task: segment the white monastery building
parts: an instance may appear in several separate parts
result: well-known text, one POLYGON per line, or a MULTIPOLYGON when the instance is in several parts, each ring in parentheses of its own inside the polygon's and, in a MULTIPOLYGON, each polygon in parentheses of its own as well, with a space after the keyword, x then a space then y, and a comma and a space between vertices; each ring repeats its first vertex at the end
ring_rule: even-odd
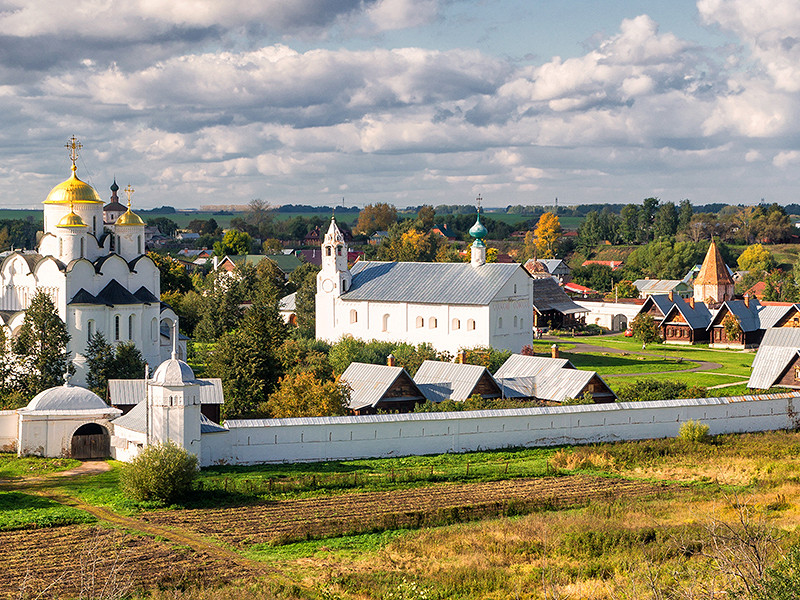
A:
POLYGON ((73 136, 68 145, 72 162, 72 174, 67 180, 55 186, 44 201, 44 224, 37 251, 13 251, 0 262, 0 317, 9 337, 16 335, 24 320, 25 312, 37 291, 42 290, 50 296, 70 335, 68 349, 76 370, 75 381, 83 384, 88 370, 84 354, 90 337, 96 332, 102 332, 110 343, 132 341, 153 368, 169 356, 170 344, 161 342, 162 320, 169 326, 177 322, 177 316, 172 309, 160 303, 160 273, 154 262, 145 255, 145 223, 130 208, 132 188, 127 186, 128 206, 112 223, 104 223, 104 205, 94 188, 77 177, 75 163, 81 146, 73 136))
POLYGON ((486 264, 486 249, 483 239, 488 233, 479 216, 469 234, 476 239, 471 247, 471 263, 435 263, 359 261, 350 269, 347 262, 348 249, 344 237, 333 218, 322 244, 322 266, 317 278, 316 309, 316 338, 332 342, 350 336, 366 340, 380 340, 413 344, 430 343, 438 350, 455 353, 462 348, 486 346, 520 352, 523 346, 532 342, 532 278, 520 264, 486 264))

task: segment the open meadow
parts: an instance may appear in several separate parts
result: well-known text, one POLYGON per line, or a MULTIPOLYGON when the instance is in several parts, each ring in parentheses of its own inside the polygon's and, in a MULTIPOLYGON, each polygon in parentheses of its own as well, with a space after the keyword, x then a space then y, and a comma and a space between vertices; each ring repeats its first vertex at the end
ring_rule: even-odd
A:
POLYGON ((126 498, 118 483, 123 465, 109 460, 105 471, 59 477, 72 461, 0 459, 0 598, 60 597, 338 599, 401 598, 474 599, 522 598, 717 598, 716 592, 742 583, 728 573, 724 557, 748 560, 743 544, 757 542, 766 568, 800 541, 800 432, 718 436, 704 441, 673 439, 584 446, 321 463, 203 469, 193 496, 180 506, 138 505, 126 498), (735 544, 721 534, 727 530, 743 537, 735 544))

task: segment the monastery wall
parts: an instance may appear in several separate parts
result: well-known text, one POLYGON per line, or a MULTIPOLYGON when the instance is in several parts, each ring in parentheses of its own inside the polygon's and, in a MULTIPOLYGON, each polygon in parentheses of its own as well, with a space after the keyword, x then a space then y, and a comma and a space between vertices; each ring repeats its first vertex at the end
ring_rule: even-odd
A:
POLYGON ((239 420, 227 422, 228 432, 202 435, 201 465, 342 460, 364 458, 463 452, 511 447, 544 446, 672 437, 676 436, 682 422, 696 420, 709 425, 711 434, 750 432, 797 428, 800 424, 800 393, 762 395, 756 399, 716 398, 484 411, 291 419, 239 420))
POLYGON ((0 411, 0 451, 9 451, 16 448, 16 444, 18 435, 18 419, 16 411, 11 410, 0 411))

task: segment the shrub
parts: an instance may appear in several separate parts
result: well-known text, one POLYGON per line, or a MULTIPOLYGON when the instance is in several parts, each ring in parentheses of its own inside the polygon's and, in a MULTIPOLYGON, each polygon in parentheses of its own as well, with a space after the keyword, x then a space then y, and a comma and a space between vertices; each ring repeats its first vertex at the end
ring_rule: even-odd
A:
POLYGON ((683 423, 679 429, 678 438, 683 441, 689 442, 700 443, 708 442, 710 439, 709 430, 709 426, 697 421, 690 420, 683 423))
POLYGON ((621 385, 617 391, 618 401, 623 402, 648 401, 657 401, 682 398, 697 398, 706 397, 707 389, 701 386, 691 386, 683 382, 674 380, 637 379, 633 383, 621 385))
POLYGON ((167 442, 147 447, 123 470, 121 478, 123 489, 136 501, 154 500, 166 503, 172 503, 187 495, 191 491, 193 482, 198 472, 197 457, 169 441, 167 442))

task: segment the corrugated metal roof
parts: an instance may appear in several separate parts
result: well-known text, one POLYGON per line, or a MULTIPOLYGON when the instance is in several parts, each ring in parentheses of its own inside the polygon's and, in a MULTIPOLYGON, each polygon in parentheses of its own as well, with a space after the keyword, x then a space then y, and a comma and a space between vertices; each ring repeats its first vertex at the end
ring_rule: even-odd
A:
POLYGON ((550 310, 555 310, 564 314, 586 313, 588 310, 572 301, 555 280, 551 277, 532 279, 533 293, 533 305, 535 310, 540 313, 550 310))
MULTIPOLYGON (((127 413, 113 420, 113 425, 141 433, 146 433, 147 426, 146 417, 146 403, 139 403, 127 413)), ((227 432, 227 428, 215 423, 201 413, 200 416, 200 433, 208 433, 227 432)))
POLYGON ((758 313, 761 329, 767 329, 771 328, 787 314, 791 311, 795 309, 796 305, 784 306, 766 305, 768 306, 761 305, 761 308, 758 313))
POLYGON ((493 263, 475 267, 468 263, 432 263, 359 261, 351 268, 352 288, 341 297, 345 300, 358 300, 465 305, 486 305, 493 300, 503 286, 521 269, 529 278, 529 274, 518 264, 493 263))
POLYGON ((281 298, 278 306, 280 311, 296 311, 296 292, 288 295, 281 298))
POLYGON ((495 379, 504 378, 549 376, 558 371, 566 368, 575 369, 568 359, 560 358, 554 358, 542 356, 529 356, 518 354, 512 354, 501 366, 495 374, 495 379))
MULTIPOLYGON (((135 405, 145 399, 146 391, 146 380, 142 379, 131 380, 117 379, 110 379, 108 383, 111 404, 124 406, 135 405)), ((201 404, 223 404, 224 400, 222 386, 220 378, 197 379, 200 384, 200 398, 201 404)))
POLYGON ((202 413, 200 415, 200 422, 201 434, 206 433, 212 433, 227 432, 228 429, 212 421, 202 413))
POLYGON ((682 280, 645 279, 634 280, 633 284, 639 291, 651 294, 664 294, 673 291, 682 286, 686 290, 690 289, 688 285, 682 280))
MULTIPOLYGON (((354 410, 369 406, 374 407, 394 383, 404 372, 413 385, 414 383, 402 367, 352 362, 342 375, 341 379, 351 387, 351 394, 349 407, 354 410)), ((422 391, 416 390, 420 399, 424 397, 422 391)))
POLYGON ((283 419, 243 419, 226 421, 225 425, 230 429, 256 427, 269 427, 319 425, 332 425, 426 421, 466 420, 490 417, 521 417, 541 415, 553 415, 592 412, 606 412, 667 407, 679 408, 685 406, 706 406, 759 400, 800 398, 800 391, 783 393, 730 397, 721 397, 690 399, 678 399, 663 401, 613 403, 508 409, 434 413, 410 413, 375 415, 332 417, 314 417, 283 419))
MULTIPOLYGON (((492 377, 488 370, 484 366, 427 360, 422 363, 413 380, 428 400, 439 402, 448 398, 453 400, 460 401, 466 400, 471 394, 481 377, 485 374, 492 377)), ((500 391, 498 386, 498 396, 500 391)))
POLYGON ((534 396, 540 399, 560 402, 566 399, 573 398, 580 396, 583 389, 596 374, 595 371, 576 370, 567 359, 512 354, 496 373, 495 378, 500 384, 508 387, 510 391, 518 397, 527 396, 534 396))
POLYGON ((800 328, 769 328, 766 332, 753 361, 748 387, 760 389, 768 389, 775 383, 782 372, 795 357, 800 349, 800 328))
POLYGON ((693 329, 704 329, 708 328, 713 318, 711 313, 704 302, 696 302, 693 309, 689 303, 682 300, 677 300, 664 316, 664 323, 669 322, 675 313, 678 312, 683 316, 689 326, 693 329))

